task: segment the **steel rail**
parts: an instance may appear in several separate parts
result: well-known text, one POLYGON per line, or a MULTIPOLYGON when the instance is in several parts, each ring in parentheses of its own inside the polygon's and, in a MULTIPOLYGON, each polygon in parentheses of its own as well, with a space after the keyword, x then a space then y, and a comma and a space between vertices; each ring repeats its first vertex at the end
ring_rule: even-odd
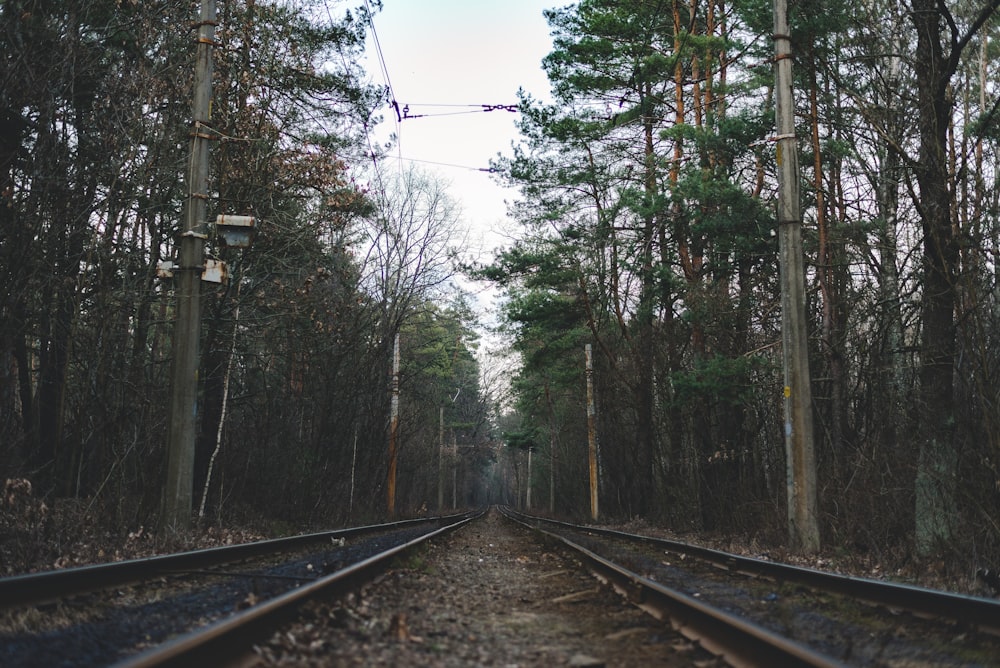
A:
POLYGON ((356 589, 372 579, 386 568, 394 557, 430 539, 456 529, 481 516, 485 511, 462 514, 452 523, 316 580, 312 583, 290 591, 201 629, 193 631, 115 664, 115 668, 145 668, 238 665, 240 657, 255 642, 260 642, 263 635, 291 617, 306 602, 321 597, 335 597, 356 589))
POLYGON ((448 516, 404 520, 383 524, 341 529, 172 554, 7 577, 0 579, 0 609, 40 604, 74 595, 125 585, 179 572, 191 571, 305 547, 322 542, 439 521, 449 521, 469 515, 458 514, 448 516))
POLYGON ((793 583, 815 589, 842 595, 895 610, 904 610, 921 617, 930 618, 946 618, 995 635, 1000 635, 1000 601, 921 587, 840 574, 733 554, 684 542, 571 523, 519 513, 510 510, 521 518, 601 536, 644 542, 675 553, 696 557, 723 569, 752 576, 793 583))
POLYGON ((533 525, 521 517, 528 517, 505 508, 500 511, 508 518, 561 543, 583 559, 598 578, 609 583, 632 603, 658 619, 669 620, 675 629, 710 652, 719 656, 732 666, 745 667, 780 666, 784 667, 843 668, 845 664, 749 621, 708 605, 683 593, 673 590, 629 570, 597 554, 565 537, 533 525))

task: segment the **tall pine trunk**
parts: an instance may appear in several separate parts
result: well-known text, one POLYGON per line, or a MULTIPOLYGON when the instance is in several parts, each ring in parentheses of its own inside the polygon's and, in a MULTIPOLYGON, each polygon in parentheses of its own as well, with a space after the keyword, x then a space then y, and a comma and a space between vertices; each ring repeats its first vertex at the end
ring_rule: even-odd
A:
POLYGON ((956 462, 953 372, 954 363, 957 248, 952 227, 946 142, 951 110, 948 87, 952 69, 943 52, 941 29, 942 18, 935 0, 914 0, 912 17, 918 40, 914 63, 918 88, 920 160, 916 167, 923 232, 923 279, 919 414, 921 419, 915 490, 915 539, 918 552, 925 556, 950 539, 953 529, 956 462))

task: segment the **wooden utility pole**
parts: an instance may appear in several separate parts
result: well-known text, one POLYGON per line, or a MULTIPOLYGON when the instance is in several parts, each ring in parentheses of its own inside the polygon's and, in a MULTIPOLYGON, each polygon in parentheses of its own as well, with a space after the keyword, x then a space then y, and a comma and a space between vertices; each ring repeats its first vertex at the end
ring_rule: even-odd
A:
POLYGON ((782 328, 784 385, 783 389, 787 472, 786 476, 790 548, 805 553, 816 553, 820 547, 817 508, 816 477, 805 305, 805 284, 799 193, 799 170, 794 120, 791 68, 792 64, 791 43, 787 19, 787 0, 774 0, 775 86, 776 108, 776 158, 778 169, 779 192, 777 210, 782 307, 782 328))
POLYGON ((597 444, 596 439, 596 410, 594 397, 593 376, 593 367, 592 344, 585 344, 585 351, 587 392, 587 422, 588 444, 590 501, 592 520, 596 521, 599 515, 598 496, 597 444))
POLYGON ((197 404, 200 326, 200 284, 202 280, 209 166, 210 118, 212 91, 213 52, 216 17, 216 4, 214 0, 202 0, 198 31, 189 171, 186 176, 188 191, 179 249, 179 266, 174 268, 177 303, 172 346, 171 397, 169 406, 167 476, 161 513, 162 526, 168 530, 187 529, 191 523, 197 404))
POLYGON ((390 421, 388 474, 387 489, 387 511, 390 517, 395 515, 397 461, 399 409, 399 372, 400 364, 399 337, 397 333, 394 339, 393 354, 390 421))

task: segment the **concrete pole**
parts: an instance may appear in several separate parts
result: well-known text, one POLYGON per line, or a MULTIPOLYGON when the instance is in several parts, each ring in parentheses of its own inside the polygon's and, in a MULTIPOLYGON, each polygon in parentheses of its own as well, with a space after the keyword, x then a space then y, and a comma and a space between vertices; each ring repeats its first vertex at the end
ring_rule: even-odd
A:
POLYGON ((587 422, 588 446, 590 500, 592 520, 596 521, 599 517, 598 492, 597 452, 596 431, 596 410, 594 397, 593 376, 593 367, 592 344, 585 344, 585 350, 587 397, 587 422))
POLYGON ((438 496, 437 507, 439 514, 443 514, 444 506, 444 459, 445 455, 444 434, 444 406, 439 407, 439 441, 438 464, 438 496))
POLYGON ((555 436, 554 431, 550 430, 550 446, 549 469, 549 513, 555 514, 555 471, 556 465, 555 442, 555 436))
POLYGON ((527 454, 527 479, 526 502, 526 509, 530 512, 532 505, 532 451, 529 447, 527 454))
POLYGON ((451 458, 452 458, 451 470, 452 476, 452 487, 451 491, 452 493, 451 506, 453 510, 457 508, 457 474, 459 461, 458 458, 458 452, 457 437, 453 431, 452 436, 451 458))
POLYGON ((202 0, 198 31, 189 171, 186 176, 188 191, 179 249, 179 266, 174 269, 177 300, 172 349, 171 392, 168 422, 167 473, 161 516, 162 528, 171 531, 187 529, 191 523, 197 404, 201 300, 200 289, 203 266, 209 166, 209 143, 213 137, 210 128, 214 34, 216 23, 216 3, 212 0, 202 0))
POLYGON ((805 284, 799 193, 799 171, 792 91, 792 69, 791 43, 787 18, 787 0, 774 0, 775 85, 776 107, 776 158, 778 170, 779 192, 777 211, 782 307, 782 326, 784 385, 783 389, 787 470, 786 474, 789 539, 791 549, 805 553, 816 553, 820 547, 817 508, 816 477, 810 378, 808 359, 805 284))
POLYGON ((397 451, 398 426, 399 418, 399 370, 400 366, 399 335, 394 337, 393 355, 391 409, 390 416, 389 455, 387 491, 387 511, 390 517, 395 516, 397 463, 398 456, 397 451))
POLYGON ((356 465, 358 438, 358 427, 356 424, 355 427, 353 441, 351 471, 349 496, 348 523, 353 519, 353 505, 355 489, 356 473, 356 465))

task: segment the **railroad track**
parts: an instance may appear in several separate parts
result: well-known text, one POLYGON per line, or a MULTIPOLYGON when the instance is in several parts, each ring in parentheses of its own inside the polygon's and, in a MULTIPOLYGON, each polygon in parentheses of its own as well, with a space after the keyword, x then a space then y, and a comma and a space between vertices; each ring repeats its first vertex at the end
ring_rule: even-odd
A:
MULTIPOLYGON (((442 652, 450 652, 451 665, 464 665, 462 657, 483 657, 494 651, 494 663, 521 663, 525 654, 516 654, 517 644, 533 642, 552 649, 560 640, 529 640, 521 623, 530 618, 535 626, 587 625, 583 608, 562 610, 569 623, 540 610, 546 607, 574 606, 597 595, 588 589, 553 593, 556 579, 568 577, 564 568, 553 569, 549 548, 534 547, 504 528, 505 523, 558 548, 562 564, 577 560, 650 616, 651 631, 634 620, 595 642, 614 657, 632 649, 622 639, 636 632, 646 638, 642 651, 656 658, 684 644, 671 639, 665 620, 700 652, 706 650, 734 666, 1000 665, 1000 641, 993 635, 978 636, 972 627, 995 632, 996 602, 908 588, 904 597, 898 585, 833 576, 649 537, 531 517, 502 508, 503 521, 493 513, 480 525, 481 513, 436 519, 432 524, 409 522, 298 537, 306 547, 349 538, 360 543, 375 530, 392 537, 373 554, 315 572, 325 553, 312 553, 303 576, 303 559, 253 578, 286 581, 282 591, 259 591, 242 611, 202 622, 197 629, 150 641, 154 646, 115 655, 121 667, 228 665, 255 651, 257 659, 301 653, 299 664, 335 651, 354 659, 376 646, 396 664, 438 663, 442 652), (962 639, 960 647, 888 648, 873 656, 869 646, 881 637, 853 618, 838 630, 817 621, 816 606, 829 608, 828 592, 837 589, 850 600, 832 606, 860 617, 873 610, 889 618, 889 636, 916 623, 909 635, 924 636, 928 628, 943 628, 962 639), (368 585, 395 562, 392 578, 374 586, 356 612, 335 601, 368 585), (858 636, 845 649, 842 638, 810 638, 787 619, 799 614, 826 636, 858 636), (508 564, 494 584, 485 585, 484 559, 508 564), (425 567, 400 565, 399 556, 418 554, 415 560, 439 559, 425 567), (378 603, 369 599, 381 595, 394 600, 381 607, 393 618, 377 618, 378 603), (901 599, 923 618, 935 611, 933 622, 899 612, 901 599), (433 538, 462 527, 457 536, 421 549, 433 538), (514 580, 545 582, 544 595, 514 580), (344 621, 365 617, 364 625, 346 633, 344 621), (524 565, 535 561, 549 565, 546 572, 529 572, 524 565), (920 591, 938 603, 912 603, 920 591), (876 603, 858 612, 857 596, 876 603), (419 615, 406 630, 406 610, 419 615), (434 638, 435 654, 421 638, 434 638), (803 591, 809 600, 791 603, 803 591), (429 573, 443 574, 436 586, 429 573), (491 604, 501 610, 484 617, 491 604), (739 609, 748 600, 754 610, 739 609), (460 625, 458 632, 439 627, 460 625), (683 561, 684 574, 673 563, 683 561)), ((233 571, 232 561, 273 553, 276 541, 255 544, 149 559, 145 576, 138 577, 135 564, 125 564, 113 579, 104 568, 72 569, 78 573, 97 572, 104 587, 124 588, 137 580, 154 591, 165 574, 204 572, 210 563, 230 565, 219 577, 240 579, 246 591, 247 561, 233 571)), ((68 570, 44 576, 55 580, 37 589, 33 604, 73 592, 89 606, 95 584, 72 583, 68 570)), ((589 631, 562 631, 575 638, 605 627, 621 613, 613 611, 613 601, 591 601, 589 631)), ((0 665, 55 665, 43 659, 17 663, 17 637, 0 636, 0 665)), ((0 601, 17 613, 4 597, 7 591, 26 601, 25 582, 45 582, 42 575, 0 580, 0 601)), ((112 662, 89 655, 71 665, 105 665, 112 662)), ((46 603, 34 610, 59 610, 65 603, 46 603)), ((529 651, 530 665, 547 665, 529 651)), ((142 607, 131 607, 133 615, 143 619, 142 607)), ((691 665, 705 665, 704 659, 691 659, 691 665)))
POLYGON ((452 517, 416 519, 307 534, 138 559, 0 578, 0 609, 41 604, 79 594, 156 579, 165 576, 211 568, 216 566, 305 549, 327 543, 340 542, 377 533, 418 526, 465 516, 460 515, 452 517))
POLYGON ((124 660, 121 665, 211 665, 231 656, 264 627, 287 617, 303 602, 321 594, 336 595, 372 577, 398 555, 428 539, 469 522, 477 514, 470 513, 445 517, 403 521, 77 568, 0 579, 0 603, 7 631, 0 634, 0 665, 106 665, 152 642, 145 627, 164 627, 164 617, 171 617, 160 634, 177 635, 174 639, 124 660), (20 634, 17 629, 40 626, 40 630, 20 634))
POLYGON ((577 551, 595 574, 656 617, 670 620, 675 627, 735 665, 872 665, 915 662, 919 665, 1000 665, 1000 601, 842 575, 726 553, 681 542, 531 516, 504 509, 505 515, 577 551), (800 641, 789 640, 788 634, 798 636, 800 641), (904 640, 892 647, 897 636, 904 640), (805 617, 798 624, 793 616, 805 617), (628 569, 615 562, 629 563, 628 569))

